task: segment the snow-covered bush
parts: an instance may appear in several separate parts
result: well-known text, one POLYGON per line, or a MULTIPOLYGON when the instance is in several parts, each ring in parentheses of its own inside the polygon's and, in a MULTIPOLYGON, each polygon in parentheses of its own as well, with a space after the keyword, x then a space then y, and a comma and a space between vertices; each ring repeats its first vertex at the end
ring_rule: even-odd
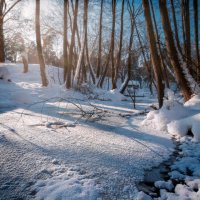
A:
POLYGON ((150 111, 147 115, 146 119, 143 121, 143 125, 147 125, 158 130, 163 131, 167 130, 167 124, 174 120, 177 120, 182 118, 183 117, 187 117, 190 111, 177 101, 173 100, 166 100, 164 103, 163 107, 159 110, 154 111, 150 111))
POLYGON ((188 101, 184 104, 179 103, 174 97, 172 93, 168 92, 169 94, 169 98, 164 103, 163 107, 159 110, 149 112, 146 118, 143 122, 143 125, 147 125, 150 126, 155 129, 162 131, 168 131, 168 133, 182 137, 187 135, 189 131, 191 131, 194 137, 193 141, 200 141, 200 95, 196 95, 194 96, 188 101))

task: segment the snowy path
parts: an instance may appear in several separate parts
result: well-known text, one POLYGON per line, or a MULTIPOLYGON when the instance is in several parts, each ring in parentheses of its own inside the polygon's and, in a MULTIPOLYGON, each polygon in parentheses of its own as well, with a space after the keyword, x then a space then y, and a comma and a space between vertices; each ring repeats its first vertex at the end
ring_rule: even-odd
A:
MULTIPOLYGON (((101 196, 104 199, 133 199, 137 191, 135 186, 135 182, 142 179, 144 170, 159 164, 164 159, 166 159, 173 148, 172 142, 168 135, 150 131, 144 127, 140 127, 141 116, 125 118, 118 114, 136 113, 137 111, 132 109, 130 102, 114 102, 93 101, 92 103, 99 107, 107 110, 103 119, 97 121, 82 119, 75 126, 59 128, 49 127, 50 122, 55 122, 60 121, 71 124, 80 116, 72 114, 78 110, 73 104, 55 101, 47 102, 33 105, 29 107, 20 104, 12 105, 13 93, 15 91, 15 99, 21 100, 17 94, 29 94, 37 101, 41 100, 52 90, 41 89, 38 83, 28 81, 30 75, 22 81, 12 79, 17 83, 11 83, 7 87, 7 83, 1 82, 0 90, 8 99, 0 99, 4 104, 0 108, 0 150, 1 154, 0 165, 0 199, 25 199, 46 197, 50 199, 96 199, 101 196)), ((77 101, 85 111, 91 108, 87 101, 77 101)), ((136 105, 143 110, 149 103, 142 103, 136 105)))

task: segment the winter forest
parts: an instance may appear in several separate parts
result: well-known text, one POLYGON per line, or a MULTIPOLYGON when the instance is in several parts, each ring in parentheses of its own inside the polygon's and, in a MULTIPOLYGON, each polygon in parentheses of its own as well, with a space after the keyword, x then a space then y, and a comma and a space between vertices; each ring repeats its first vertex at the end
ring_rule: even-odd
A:
POLYGON ((0 200, 136 200, 200 200, 200 28, 200 0, 0 0, 0 189, 0 200))

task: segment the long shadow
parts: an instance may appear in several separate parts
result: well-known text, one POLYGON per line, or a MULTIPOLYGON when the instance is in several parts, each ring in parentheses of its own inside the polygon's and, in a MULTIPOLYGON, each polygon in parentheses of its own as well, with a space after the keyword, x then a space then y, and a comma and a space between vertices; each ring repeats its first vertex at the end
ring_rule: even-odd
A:
MULTIPOLYGON (((164 144, 169 141, 165 138, 159 136, 147 134, 147 133, 131 130, 125 129, 127 128, 117 126, 117 128, 115 124, 112 125, 98 121, 94 122, 90 122, 84 119, 79 119, 79 123, 85 125, 110 133, 118 135, 129 138, 136 141, 137 142, 141 141, 148 142, 156 144, 164 144)), ((57 102, 58 98, 57 100, 56 98, 49 101, 45 101, 45 100, 40 103, 33 104, 32 106, 28 105, 29 106, 22 106, 23 109, 25 109, 21 114, 19 118, 19 119, 25 115, 27 114, 25 110, 29 110, 34 113, 38 113, 39 115, 43 114, 44 116, 49 117, 48 116, 56 118, 57 120, 61 119, 64 120, 68 120, 74 123, 77 119, 77 117, 70 115, 63 115, 58 113, 58 112, 62 112, 64 113, 69 110, 67 109, 69 108, 64 108, 49 104, 48 105, 45 103, 50 102, 57 102)), ((78 103, 82 106, 91 106, 86 102, 82 101, 78 101, 78 103)), ((5 107, 2 112, 6 112, 16 108, 17 107, 11 107, 7 109, 5 107)), ((15 87, 16 91, 19 86, 13 83, 8 83, 10 84, 14 84, 14 89, 15 87)), ((73 110, 78 110, 75 106, 73 110)), ((21 105, 17 105, 15 106, 19 106, 21 105)), ((22 90, 21 87, 20 90, 22 90)))

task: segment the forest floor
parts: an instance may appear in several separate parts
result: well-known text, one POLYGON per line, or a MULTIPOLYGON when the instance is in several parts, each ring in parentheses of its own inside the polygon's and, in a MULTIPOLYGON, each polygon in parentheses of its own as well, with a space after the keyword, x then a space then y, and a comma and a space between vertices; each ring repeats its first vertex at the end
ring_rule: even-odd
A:
POLYGON ((144 178, 144 171, 158 165, 169 158, 173 151, 175 146, 170 135, 152 129, 141 124, 145 116, 140 114, 146 112, 151 104, 156 100, 146 93, 144 97, 137 98, 136 103, 136 109, 133 109, 133 105, 131 99, 124 99, 118 94, 104 91, 98 92, 94 95, 85 95, 73 90, 66 90, 58 84, 58 72, 57 68, 49 67, 48 74, 50 82, 48 88, 41 88, 40 83, 39 69, 38 65, 30 65, 30 71, 26 74, 22 74, 22 65, 9 65, 5 67, 9 70, 11 82, 4 80, 0 80, 0 151, 1 155, 0 164, 0 199, 64 199, 75 200, 82 199, 86 200, 99 199, 135 199, 138 193, 136 183, 144 178))

